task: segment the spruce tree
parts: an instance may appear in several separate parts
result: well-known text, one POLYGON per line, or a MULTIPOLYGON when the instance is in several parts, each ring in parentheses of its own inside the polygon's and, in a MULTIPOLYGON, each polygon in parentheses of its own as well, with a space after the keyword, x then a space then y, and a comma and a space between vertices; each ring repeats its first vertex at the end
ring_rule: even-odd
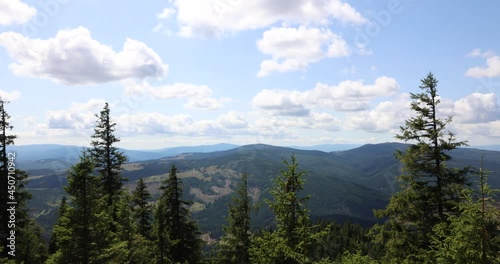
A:
POLYGON ((139 234, 146 238, 150 238, 151 232, 152 226, 151 228, 152 218, 152 206, 149 201, 151 199, 151 195, 147 188, 146 184, 145 184, 143 179, 141 178, 132 194, 133 212, 134 219, 137 221, 138 231, 139 234))
POLYGON ((274 187, 270 191, 275 201, 268 201, 269 206, 276 216, 276 221, 278 230, 285 238, 289 247, 296 248, 302 240, 303 235, 300 231, 305 225, 309 225, 309 218, 308 211, 304 207, 305 202, 309 199, 309 196, 300 197, 299 192, 303 190, 303 186, 305 182, 304 176, 307 172, 299 170, 297 161, 295 155, 291 155, 291 161, 283 160, 284 164, 286 165, 286 169, 281 169, 281 174, 276 178, 274 187))
POLYGON ((63 197, 59 206, 59 209, 57 215, 57 219, 52 231, 52 234, 49 243, 48 252, 49 254, 53 254, 57 252, 59 248, 57 244, 58 239, 57 236, 57 232, 55 231, 56 227, 61 226, 62 224, 63 218, 66 214, 68 207, 66 200, 66 196, 63 196, 63 197))
POLYGON ((456 205, 459 214, 454 214, 448 215, 448 222, 444 222, 434 227, 434 233, 432 237, 432 251, 427 255, 437 263, 476 263, 480 264, 493 263, 500 263, 500 235, 497 229, 500 225, 500 211, 496 206, 493 197, 500 189, 493 189, 487 184, 488 172, 483 169, 483 163, 476 172, 479 176, 478 189, 475 193, 472 188, 463 189, 462 194, 463 200, 456 205))
POLYGON ((460 193, 466 185, 468 168, 458 169, 451 169, 446 166, 446 161, 450 160, 449 151, 465 145, 464 141, 456 141, 454 134, 446 130, 446 126, 452 121, 451 117, 444 119, 438 117, 438 106, 440 102, 437 90, 437 81, 431 72, 421 82, 420 88, 424 92, 416 94, 411 93, 411 109, 417 114, 405 122, 396 138, 403 141, 413 143, 405 152, 397 151, 395 156, 403 164, 402 173, 399 177, 401 190, 392 196, 386 209, 376 211, 376 217, 389 217, 388 222, 382 227, 375 228, 372 232, 380 243, 384 243, 387 258, 405 259, 411 261, 421 261, 430 245, 430 236, 435 225, 446 221, 447 214, 455 214, 458 210, 454 207, 460 199, 460 193))
POLYGON ((54 229, 55 240, 57 251, 50 258, 48 263, 103 263, 107 262, 104 252, 108 249, 113 236, 109 231, 109 227, 110 220, 108 215, 102 210, 104 206, 99 198, 99 179, 94 173, 95 166, 91 157, 84 151, 80 157, 80 161, 71 168, 68 173, 68 186, 64 188, 68 194, 71 206, 67 206, 54 229))
POLYGON ((232 201, 229 207, 229 214, 227 218, 227 226, 223 226, 224 234, 219 244, 219 263, 249 264, 250 232, 250 199, 248 193, 248 184, 247 180, 248 176, 245 172, 241 177, 241 182, 234 197, 233 196, 232 201))
POLYGON ((300 195, 305 182, 305 171, 300 171, 298 165, 295 155, 291 155, 291 161, 283 160, 286 168, 281 170, 281 174, 276 177, 275 183, 270 192, 273 197, 272 201, 268 200, 266 201, 275 215, 277 227, 277 231, 271 232, 264 232, 260 235, 253 238, 250 250, 250 259, 252 263, 282 263, 286 264, 305 263, 310 262, 310 248, 312 244, 316 245, 319 240, 327 233, 322 231, 314 234, 310 231, 312 227, 310 222, 308 210, 304 206, 309 197, 300 195))
POLYGON ((200 238, 200 233, 195 222, 191 220, 188 207, 191 203, 182 199, 183 188, 182 181, 177 176, 177 170, 174 164, 172 166, 169 175, 160 187, 162 194, 158 201, 155 218, 156 224, 156 230, 157 244, 159 248, 159 258, 158 262, 163 263, 168 260, 174 263, 199 263, 201 259, 201 248, 202 242, 200 238))
POLYGON ((0 98, 0 186, 2 186, 0 189, 0 242, 3 249, 1 252, 2 256, 7 257, 9 256, 7 252, 10 250, 6 247, 8 243, 7 239, 10 229, 8 226, 9 217, 7 203, 9 201, 8 197, 8 163, 9 163, 7 151, 7 146, 14 144, 14 139, 18 136, 9 134, 9 132, 14 128, 10 124, 9 120, 10 116, 5 109, 5 104, 10 103, 0 98))
MULTIPOLYGON (((102 196, 106 198, 106 203, 109 208, 113 207, 113 202, 122 189, 124 179, 120 174, 122 164, 126 162, 126 157, 113 145, 121 140, 114 135, 116 123, 111 121, 109 104, 107 102, 99 115, 95 115, 98 119, 96 126, 94 130, 96 132, 92 136, 91 146, 92 144, 91 154, 97 168, 102 186, 100 191, 102 196)), ((116 210, 112 209, 112 217, 115 222, 116 220, 116 210)))

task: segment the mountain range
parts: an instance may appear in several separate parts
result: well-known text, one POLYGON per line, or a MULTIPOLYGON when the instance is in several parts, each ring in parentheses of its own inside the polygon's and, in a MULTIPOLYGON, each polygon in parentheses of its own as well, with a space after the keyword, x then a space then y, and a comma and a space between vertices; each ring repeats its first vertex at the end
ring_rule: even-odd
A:
MULTIPOLYGON (((291 154, 296 156, 301 170, 307 171, 304 189, 302 194, 310 196, 307 205, 313 219, 320 219, 341 221, 348 220, 369 226, 380 220, 373 217, 373 209, 385 207, 391 194, 398 190, 397 176, 400 172, 401 164, 393 157, 396 150, 404 150, 409 145, 398 143, 366 144, 365 145, 340 151, 329 151, 309 150, 260 144, 240 146, 225 144, 218 145, 142 151, 123 151, 129 158, 129 162, 123 166, 123 175, 127 180, 124 186, 130 190, 134 188, 138 179, 143 178, 155 200, 159 194, 158 187, 167 175, 171 165, 175 164, 184 185, 184 198, 192 201, 191 210, 203 231, 217 237, 220 233, 227 210, 227 205, 244 171, 249 175, 250 195, 254 203, 259 209, 254 212, 252 218, 255 226, 272 226, 273 220, 272 215, 265 203, 266 199, 271 199, 269 191, 276 177, 284 167, 283 160, 289 160, 291 154)), ((47 231, 54 223, 58 204, 64 194, 63 187, 67 184, 66 171, 76 160, 82 147, 51 145, 37 145, 12 148, 17 153, 19 169, 28 171, 30 175, 28 189, 34 194, 30 205, 37 219, 47 231)), ((485 169, 492 170, 489 183, 494 187, 500 187, 500 152, 470 148, 461 148, 451 152, 452 160, 448 162, 449 167, 479 166, 483 156, 485 169)))

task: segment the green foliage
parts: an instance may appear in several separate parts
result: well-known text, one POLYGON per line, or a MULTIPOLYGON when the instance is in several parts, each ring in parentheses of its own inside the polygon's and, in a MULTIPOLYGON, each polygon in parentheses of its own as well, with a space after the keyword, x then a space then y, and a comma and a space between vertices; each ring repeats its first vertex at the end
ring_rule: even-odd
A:
POLYGON ((411 94, 412 99, 411 108, 417 115, 406 120, 405 125, 396 137, 401 140, 415 142, 405 152, 397 151, 396 156, 403 164, 402 174, 399 178, 402 190, 392 196, 387 209, 375 211, 377 217, 389 217, 388 222, 382 226, 374 228, 372 232, 375 240, 385 245, 385 257, 395 259, 403 258, 407 260, 421 262, 425 257, 425 252, 430 246, 430 236, 435 226, 446 221, 446 215, 458 213, 454 205, 460 200, 459 194, 467 183, 468 167, 460 170, 447 168, 445 162, 451 159, 447 152, 466 144, 466 142, 457 142, 452 132, 446 132, 446 125, 451 122, 451 117, 444 120, 437 118, 437 107, 440 102, 437 93, 437 81, 430 72, 422 81, 420 88, 424 91, 418 94, 411 94))
POLYGON ((219 243, 219 263, 249 264, 250 232, 250 199, 248 195, 248 184, 247 180, 248 176, 245 172, 242 176, 241 182, 235 196, 233 196, 231 204, 229 204, 229 215, 227 219, 228 225, 224 227, 224 235, 219 243))
POLYGON ((162 192, 161 196, 158 201, 155 218, 155 232, 159 253, 157 257, 159 263, 165 263, 167 259, 175 263, 178 262, 199 263, 201 259, 201 247, 202 243, 196 223, 190 219, 189 211, 187 207, 191 203, 182 199, 182 182, 177 176, 177 169, 173 164, 168 177, 163 183, 160 188, 162 192))
MULTIPOLYGON (((110 110, 107 102, 99 115, 95 115, 98 119, 92 138, 91 144, 93 147, 91 150, 91 155, 99 172, 99 175, 102 186, 100 191, 102 196, 107 196, 107 206, 111 208, 115 197, 120 191, 125 179, 120 175, 121 165, 126 162, 126 157, 113 145, 121 140, 113 135, 114 134, 116 123, 112 122, 110 116, 110 110)), ((116 220, 115 212, 112 213, 113 220, 116 220)))
POLYGON ((432 244, 433 252, 433 257, 437 263, 469 263, 473 264, 500 263, 500 237, 498 233, 498 228, 500 225, 500 212, 494 205, 493 197, 494 193, 500 191, 495 189, 491 189, 487 182, 487 175, 481 166, 478 172, 480 180, 479 185, 478 197, 475 202, 472 189, 466 189, 462 191, 463 201, 457 205, 458 215, 448 215, 448 221, 435 226, 432 244))
POLYGON ((304 203, 308 200, 309 196, 299 197, 299 192, 303 189, 305 172, 298 169, 298 163, 294 154, 291 157, 291 162, 284 160, 283 161, 286 166, 286 169, 282 169, 280 175, 276 177, 274 185, 270 192, 274 199, 273 201, 266 201, 275 215, 278 231, 285 239, 286 243, 289 247, 294 248, 298 246, 305 234, 300 231, 304 231, 303 227, 306 227, 310 225, 308 210, 304 208, 304 203))
POLYGON ((99 198, 99 179, 93 174, 94 168, 94 164, 90 156, 83 152, 79 162, 71 168, 68 174, 68 185, 66 188, 69 198, 71 206, 67 206, 63 213, 58 220, 59 224, 54 227, 55 242, 57 250, 50 258, 50 263, 101 263, 106 260, 103 258, 105 252, 110 247, 113 235, 109 230, 111 220, 105 210, 103 210, 104 206, 99 198))
POLYGON ((138 226, 138 233, 144 237, 149 238, 151 234, 152 212, 152 206, 150 203, 151 195, 147 189, 143 179, 141 178, 138 183, 137 187, 135 189, 132 194, 133 212, 133 216, 138 226))
POLYGON ((7 146, 14 144, 14 139, 18 136, 14 135, 9 135, 9 131, 13 129, 13 126, 9 123, 10 116, 5 109, 5 104, 10 103, 0 98, 0 186, 3 186, 0 190, 0 248, 4 248, 1 252, 1 256, 8 257, 7 251, 9 251, 7 247, 8 243, 7 237, 10 230, 8 226, 9 216, 6 212, 7 212, 7 204, 9 195, 7 187, 8 185, 8 170, 9 158, 7 152, 7 146))
POLYGON ((355 252, 357 253, 347 252, 345 252, 342 256, 342 257, 339 263, 346 264, 377 264, 381 263, 367 255, 362 255, 360 251, 355 252))

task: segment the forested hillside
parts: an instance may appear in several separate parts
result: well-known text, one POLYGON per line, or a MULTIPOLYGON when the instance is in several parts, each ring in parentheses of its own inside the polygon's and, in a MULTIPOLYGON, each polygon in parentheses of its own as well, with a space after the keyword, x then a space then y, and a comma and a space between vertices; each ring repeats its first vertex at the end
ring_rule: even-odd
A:
MULTIPOLYGON (((436 115, 439 103, 436 78, 430 73, 422 80, 421 93, 411 94, 414 116, 408 119, 395 136, 401 143, 372 144, 344 151, 327 152, 296 149, 257 144, 204 153, 186 153, 161 158, 131 161, 116 145, 120 140, 115 134, 115 126, 108 103, 96 117, 95 132, 89 140, 91 147, 81 150, 75 163, 61 159, 52 159, 58 164, 71 163, 69 170, 61 170, 59 166, 43 167, 45 160, 34 161, 25 173, 20 166, 16 172, 17 181, 8 184, 15 187, 13 192, 1 191, 2 206, 10 200, 17 200, 17 225, 11 228, 8 215, 2 214, 2 232, 12 229, 17 239, 13 244, 5 236, 2 251, 1 263, 414 263, 498 263, 500 254, 499 205, 494 199, 500 183, 500 152, 463 148, 468 144, 447 130, 452 118, 441 118, 436 115)), ((6 147, 14 143, 15 137, 8 122, 10 117, 4 108, 5 102, 0 100, 0 111, 2 179, 7 182, 10 161, 6 147)))

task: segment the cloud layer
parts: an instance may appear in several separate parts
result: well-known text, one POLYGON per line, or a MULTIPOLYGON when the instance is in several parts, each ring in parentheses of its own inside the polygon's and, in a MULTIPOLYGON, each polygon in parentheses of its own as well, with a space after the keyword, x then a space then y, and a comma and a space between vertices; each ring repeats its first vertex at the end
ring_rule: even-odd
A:
POLYGON ((60 30, 54 38, 44 40, 28 38, 16 32, 7 32, 0 34, 0 45, 6 48, 14 62, 8 66, 15 75, 48 79, 58 83, 69 85, 80 85, 102 83, 131 78, 162 77, 166 75, 168 68, 162 61, 158 54, 142 42, 131 39, 126 40, 121 51, 116 52, 109 46, 104 45, 93 39, 88 29, 81 27, 73 29, 60 30))
POLYGON ((290 24, 323 25, 330 23, 334 20, 344 23, 361 24, 366 22, 365 18, 349 4, 339 0, 276 0, 272 1, 262 0, 249 1, 237 0, 176 0, 173 5, 177 12, 177 19, 180 29, 179 34, 186 37, 201 36, 219 36, 226 33, 233 33, 245 30, 264 28, 281 22, 290 24))
POLYGON ((282 27, 278 28, 273 28, 264 32, 262 39, 257 41, 257 48, 264 54, 272 56, 272 60, 266 60, 261 63, 260 70, 256 76, 262 77, 274 72, 284 72, 305 69, 310 63, 315 62, 324 58, 333 58, 349 56, 351 52, 345 40, 341 37, 333 33, 329 29, 309 28, 301 26, 298 28, 282 27))
POLYGON ((223 103, 230 101, 228 98, 224 98, 216 99, 212 97, 212 91, 207 85, 198 85, 182 83, 177 83, 169 85, 157 86, 152 86, 147 82, 137 83, 133 81, 124 81, 125 93, 130 96, 139 95, 149 95, 158 100, 165 100, 177 98, 186 98, 188 102, 184 105, 188 109, 197 109, 214 110, 223 107, 223 103))
POLYGON ((19 0, 7 0, 3 1, 0 1, 0 25, 22 24, 26 23, 32 18, 36 15, 36 9, 24 3, 19 0))

